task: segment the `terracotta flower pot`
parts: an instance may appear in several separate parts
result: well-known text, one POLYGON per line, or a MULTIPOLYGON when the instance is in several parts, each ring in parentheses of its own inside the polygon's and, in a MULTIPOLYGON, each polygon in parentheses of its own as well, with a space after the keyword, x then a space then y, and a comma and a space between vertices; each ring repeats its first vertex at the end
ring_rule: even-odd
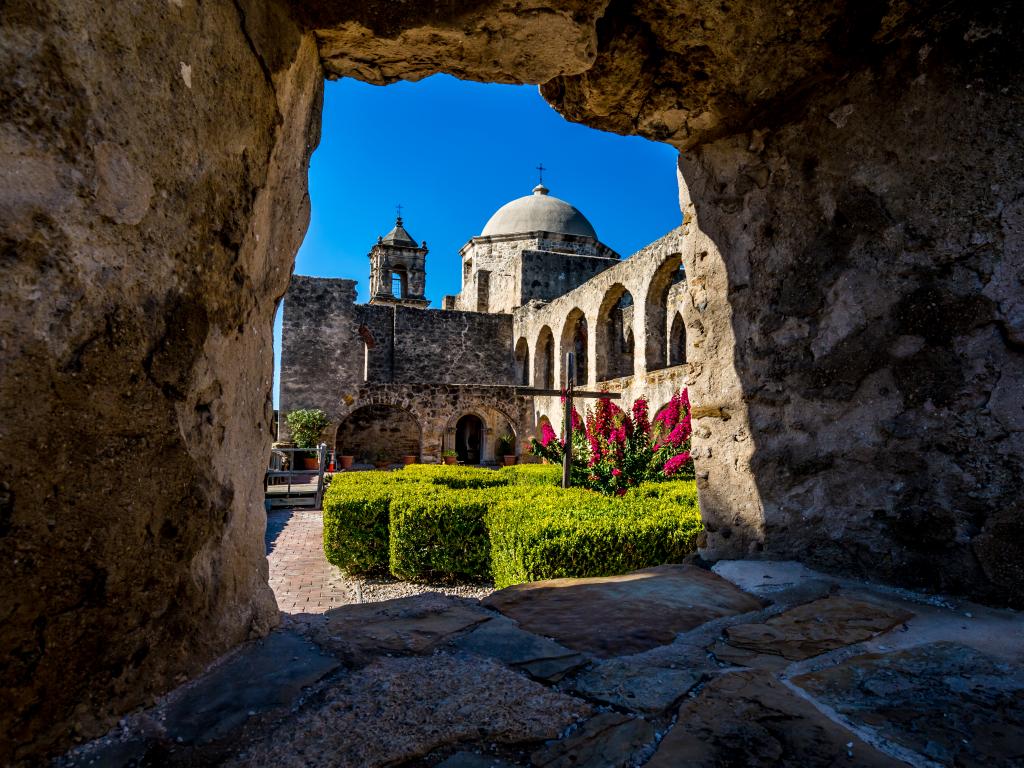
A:
POLYGON ((375 468, 379 470, 381 469, 385 469, 389 466, 389 462, 385 461, 375 461, 374 464, 375 468))
POLYGON ((306 470, 319 470, 319 463, 317 458, 303 457, 303 465, 306 470))
POLYGON ((447 465, 452 465, 456 464, 457 460, 457 456, 444 456, 444 463, 447 465))
POLYGON ((340 465, 341 469, 350 469, 354 462, 354 455, 342 455, 338 458, 340 459, 340 465))
POLYGON ((415 463, 417 458, 415 455, 406 455, 402 457, 403 465, 411 465, 415 463))
POLYGON ((515 454, 507 455, 507 454, 503 456, 504 465, 507 466, 515 465, 517 458, 515 454))

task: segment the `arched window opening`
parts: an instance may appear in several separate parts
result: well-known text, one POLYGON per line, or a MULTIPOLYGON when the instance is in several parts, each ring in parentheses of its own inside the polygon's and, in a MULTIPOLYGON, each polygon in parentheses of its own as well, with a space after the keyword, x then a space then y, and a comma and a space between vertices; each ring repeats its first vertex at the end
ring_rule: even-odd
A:
POLYGON ((391 273, 391 289, 393 297, 397 299, 401 299, 407 296, 408 291, 407 282, 407 273, 403 270, 396 270, 391 273))
POLYGON ((552 330, 548 326, 544 326, 541 330, 534 348, 534 386, 544 389, 554 389, 554 366, 555 344, 552 330))
POLYGON ((686 332, 685 327, 681 313, 676 312, 672 322, 670 335, 669 348, 669 364, 674 366, 686 363, 686 332))
POLYGON ((673 254, 661 265, 652 278, 647 294, 644 308, 646 340, 645 346, 647 371, 663 369, 669 364, 668 350, 669 346, 669 336, 667 308, 669 291, 679 270, 681 259, 679 254, 673 254))
POLYGON ((515 382, 520 385, 524 386, 528 386, 530 382, 530 375, 529 352, 528 343, 525 337, 521 337, 518 341, 515 348, 515 364, 514 368, 515 374, 515 382))
MULTIPOLYGON (((564 367, 567 353, 572 352, 575 358, 575 381, 577 386, 588 384, 588 324, 585 316, 580 309, 575 308, 568 314, 562 331, 560 351, 560 361, 564 367)), ((566 372, 563 372, 561 385, 566 383, 566 372)))
POLYGON ((634 370, 633 359, 633 330, 634 302, 631 294, 622 284, 615 284, 607 291, 599 309, 596 345, 597 379, 601 381, 632 375, 634 370))

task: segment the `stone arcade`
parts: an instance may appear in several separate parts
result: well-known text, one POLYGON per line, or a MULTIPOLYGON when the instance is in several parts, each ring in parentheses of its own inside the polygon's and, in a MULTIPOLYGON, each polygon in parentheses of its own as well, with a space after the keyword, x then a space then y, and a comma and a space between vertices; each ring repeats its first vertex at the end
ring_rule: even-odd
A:
POLYGON ((323 79, 350 76, 379 85, 444 72, 469 80, 541 84, 543 96, 566 118, 604 130, 647 137, 680 148, 681 257, 688 279, 683 311, 696 406, 709 409, 694 432, 708 557, 795 558, 819 567, 1006 604, 1024 596, 1024 287, 1024 59, 1018 53, 1024 26, 1020 2, 733 2, 481 0, 469 3, 228 0, 113 3, 91 0, 10 0, 0 14, 0 154, 7 183, 0 185, 0 359, 0 581, 1 762, 29 761, 104 730, 126 712, 278 621, 262 539, 261 475, 271 444, 272 323, 308 222, 307 162, 318 142, 323 79))
POLYGON ((565 353, 576 352, 578 383, 625 394, 627 404, 642 394, 650 400, 652 416, 687 381, 686 336, 681 314, 685 287, 680 263, 681 231, 675 230, 625 261, 599 240, 593 226, 580 211, 539 184, 531 194, 503 205, 462 249, 462 289, 457 296, 445 296, 442 310, 424 309, 425 245, 417 246, 399 217, 394 228, 370 250, 370 302, 355 305, 355 281, 294 276, 284 301, 281 383, 281 413, 318 406, 330 415, 333 447, 339 455, 351 454, 360 462, 411 455, 424 462, 440 462, 442 451, 453 449, 464 463, 499 463, 498 444, 505 434, 515 438, 515 453, 521 457, 544 420, 561 429, 560 405, 558 397, 529 397, 515 392, 515 385, 553 389, 565 382, 565 353))

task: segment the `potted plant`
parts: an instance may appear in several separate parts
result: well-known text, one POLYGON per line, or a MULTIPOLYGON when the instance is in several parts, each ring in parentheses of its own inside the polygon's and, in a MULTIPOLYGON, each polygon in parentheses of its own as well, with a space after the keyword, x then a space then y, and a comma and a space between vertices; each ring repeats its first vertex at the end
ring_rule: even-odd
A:
POLYGON ((515 445, 515 439, 513 435, 509 433, 505 433, 499 437, 497 445, 497 453, 503 457, 504 465, 508 466, 516 464, 515 445))
POLYGON ((403 455, 402 459, 403 465, 411 465, 416 463, 417 457, 416 455, 403 455))
POLYGON ((452 465, 456 464, 457 460, 457 454, 455 450, 450 449, 442 451, 442 457, 446 465, 452 465))
POLYGON ((370 451, 368 454, 368 459, 374 466, 377 470, 387 469, 391 462, 390 457, 385 451, 370 451))
POLYGON ((308 451, 302 458, 306 469, 315 470, 319 468, 316 450, 317 443, 323 431, 329 424, 329 420, 325 412, 320 409, 299 409, 289 413, 286 420, 293 439, 297 447, 302 448, 308 451))
POLYGON ((354 455, 340 455, 338 458, 340 462, 340 467, 343 471, 351 468, 354 462, 354 455))

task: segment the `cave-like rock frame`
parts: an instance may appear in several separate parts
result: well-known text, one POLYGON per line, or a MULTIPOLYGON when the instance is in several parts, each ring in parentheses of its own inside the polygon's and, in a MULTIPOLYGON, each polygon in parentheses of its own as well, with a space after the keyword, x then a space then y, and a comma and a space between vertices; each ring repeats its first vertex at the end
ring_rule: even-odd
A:
POLYGON ((1021 496, 1024 473, 1024 166, 1020 11, 1013 2, 734 2, 470 0, 448 3, 233 0, 102 3, 92 0, 10 0, 0 14, 0 143, 5 181, 0 190, 4 278, 0 285, 0 468, 0 678, 0 763, 30 759, 103 731, 116 717, 195 672, 213 657, 278 621, 263 554, 259 474, 270 443, 271 322, 308 220, 307 164, 317 143, 323 74, 383 83, 447 72, 469 79, 534 83, 561 114, 594 127, 669 142, 683 150, 679 167, 687 270, 693 298, 684 318, 699 354, 693 398, 709 415, 696 421, 695 440, 708 556, 796 557, 822 567, 1004 603, 1024 593, 1021 496))

